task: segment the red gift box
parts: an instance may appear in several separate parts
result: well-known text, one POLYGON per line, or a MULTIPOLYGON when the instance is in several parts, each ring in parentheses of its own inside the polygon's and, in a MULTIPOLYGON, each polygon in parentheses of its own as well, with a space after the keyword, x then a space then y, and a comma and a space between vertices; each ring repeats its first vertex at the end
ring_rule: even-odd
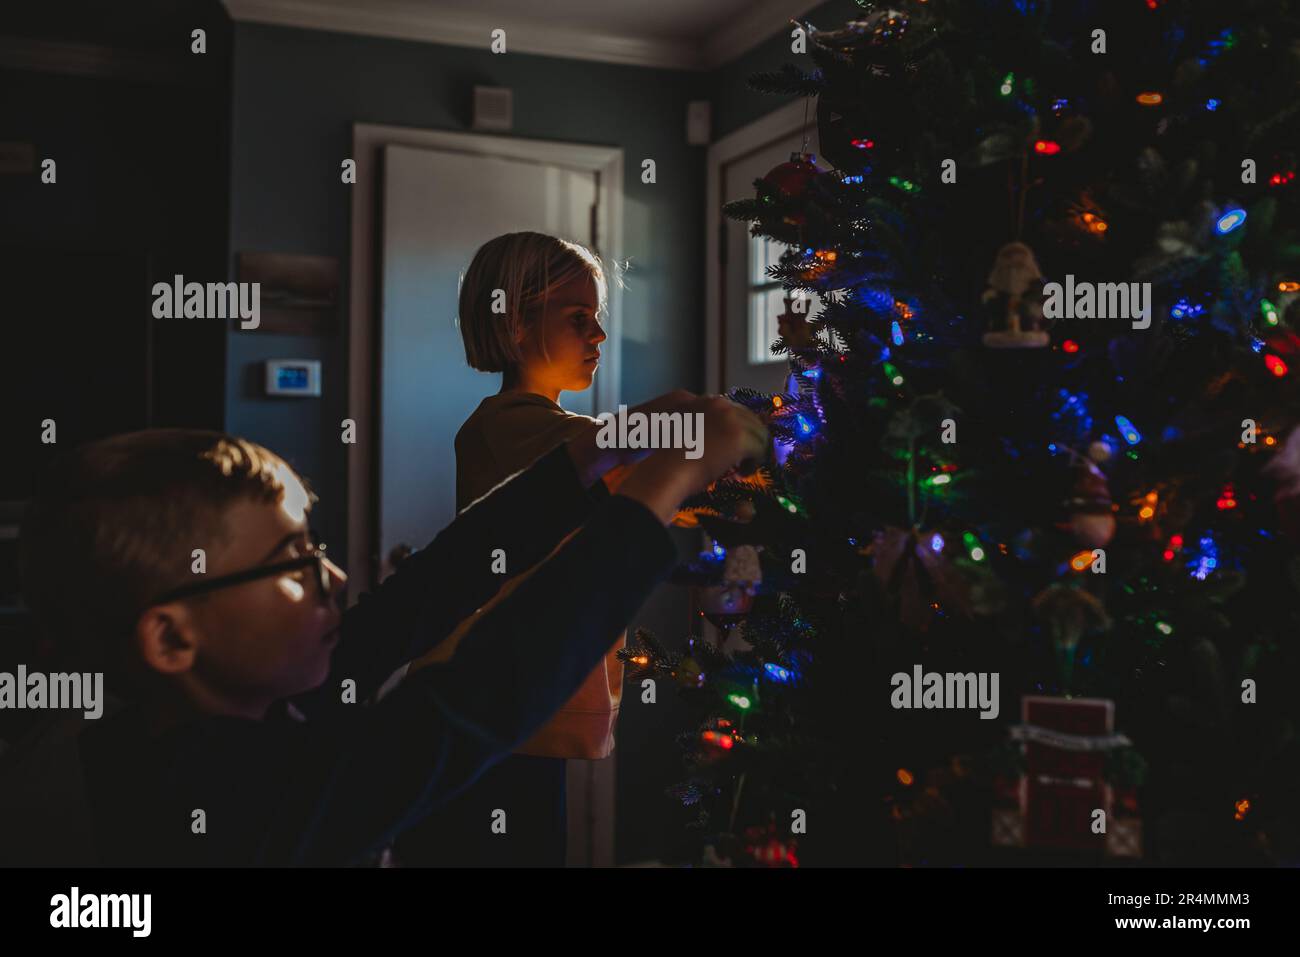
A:
POLYGON ((1110 700, 1029 696, 1022 698, 1022 724, 1012 729, 1013 738, 1022 742, 1026 771, 1013 786, 1010 781, 995 782, 991 838, 994 845, 1043 849, 1099 852, 1114 857, 1140 857, 1142 853, 1141 820, 1137 812, 1136 794, 1127 790, 1118 806, 1105 777, 1106 753, 1112 749, 1129 745, 1128 738, 1114 732, 1114 704, 1110 700), (1093 832, 1094 811, 1105 811, 1105 833, 1093 832))
MULTIPOLYGON (((1073 742, 1047 734, 1031 732, 1025 736, 1026 771, 1020 782, 1020 807, 1025 819, 1025 837, 1027 846, 1058 849, 1106 851, 1106 835, 1092 832, 1094 810, 1103 809, 1108 823, 1113 813, 1113 792, 1105 780, 1106 751, 1102 750, 1079 750, 1061 745, 1073 742)), ((1114 702, 1103 699, 1069 699, 1028 695, 1022 699, 1022 720, 1025 726, 1082 738, 1099 739, 1114 734, 1114 702)))

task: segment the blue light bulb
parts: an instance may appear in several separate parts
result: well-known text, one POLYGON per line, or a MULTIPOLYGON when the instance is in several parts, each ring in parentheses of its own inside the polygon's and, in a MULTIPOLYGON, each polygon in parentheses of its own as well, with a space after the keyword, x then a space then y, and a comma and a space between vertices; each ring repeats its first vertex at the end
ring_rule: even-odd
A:
POLYGON ((1247 215, 1245 211, 1239 208, 1229 210, 1222 215, 1216 223, 1215 229, 1221 235, 1227 234, 1240 226, 1245 222, 1247 215))
POLYGON ((1134 426, 1132 422, 1124 416, 1120 415, 1115 415, 1115 422, 1122 436, 1129 445, 1136 445, 1141 441, 1142 437, 1140 433, 1134 426))

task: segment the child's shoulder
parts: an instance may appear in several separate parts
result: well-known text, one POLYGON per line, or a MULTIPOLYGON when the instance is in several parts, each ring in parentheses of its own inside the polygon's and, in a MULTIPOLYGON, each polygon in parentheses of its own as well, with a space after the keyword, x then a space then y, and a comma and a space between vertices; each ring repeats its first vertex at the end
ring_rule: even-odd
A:
POLYGON ((510 392, 486 397, 462 426, 455 440, 458 481, 465 482, 470 475, 495 483, 581 432, 598 420, 566 411, 548 398, 534 394, 510 392))
POLYGON ((486 434, 499 441, 535 435, 539 431, 594 422, 590 417, 569 412, 546 397, 530 393, 509 392, 492 395, 485 398, 463 424, 457 436, 458 443, 464 437, 486 434))
POLYGON ((557 416, 565 415, 564 411, 544 397, 518 393, 500 393, 485 397, 464 422, 456 435, 455 444, 458 451, 466 447, 483 444, 491 437, 499 437, 503 432, 508 433, 522 430, 532 432, 540 425, 555 421, 557 416))

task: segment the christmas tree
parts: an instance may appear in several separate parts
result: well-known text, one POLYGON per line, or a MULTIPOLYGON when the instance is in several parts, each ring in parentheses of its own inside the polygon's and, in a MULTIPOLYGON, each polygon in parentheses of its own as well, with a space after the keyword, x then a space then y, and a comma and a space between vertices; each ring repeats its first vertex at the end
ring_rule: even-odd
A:
POLYGON ((794 155, 724 211, 789 248, 771 273, 790 293, 774 352, 789 356, 788 391, 772 396, 737 389, 732 398, 768 415, 778 459, 752 477, 720 481, 678 518, 705 530, 710 548, 679 578, 699 583, 710 620, 738 631, 725 650, 697 634, 681 648, 641 632, 625 654, 631 679, 672 677, 699 719, 682 736, 689 774, 677 787, 696 855, 740 865, 1109 863, 1123 856, 1163 864, 1260 864, 1300 862, 1300 557, 1300 393, 1300 185, 1294 181, 1300 112, 1300 28, 1292 2, 919 0, 874 6, 833 31, 795 23, 808 57, 750 81, 765 92, 814 97, 822 156, 794 155))

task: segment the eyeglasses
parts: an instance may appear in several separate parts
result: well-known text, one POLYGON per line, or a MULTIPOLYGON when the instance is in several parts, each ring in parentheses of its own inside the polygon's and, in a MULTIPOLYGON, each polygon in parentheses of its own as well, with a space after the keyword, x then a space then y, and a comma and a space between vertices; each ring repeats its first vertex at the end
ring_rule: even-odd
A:
POLYGON ((326 545, 317 541, 313 532, 310 546, 310 553, 301 557, 267 565, 260 566, 183 586, 167 592, 155 599, 150 605, 157 605, 257 580, 307 568, 313 568, 320 601, 328 603, 331 594, 332 576, 325 561, 326 545))

